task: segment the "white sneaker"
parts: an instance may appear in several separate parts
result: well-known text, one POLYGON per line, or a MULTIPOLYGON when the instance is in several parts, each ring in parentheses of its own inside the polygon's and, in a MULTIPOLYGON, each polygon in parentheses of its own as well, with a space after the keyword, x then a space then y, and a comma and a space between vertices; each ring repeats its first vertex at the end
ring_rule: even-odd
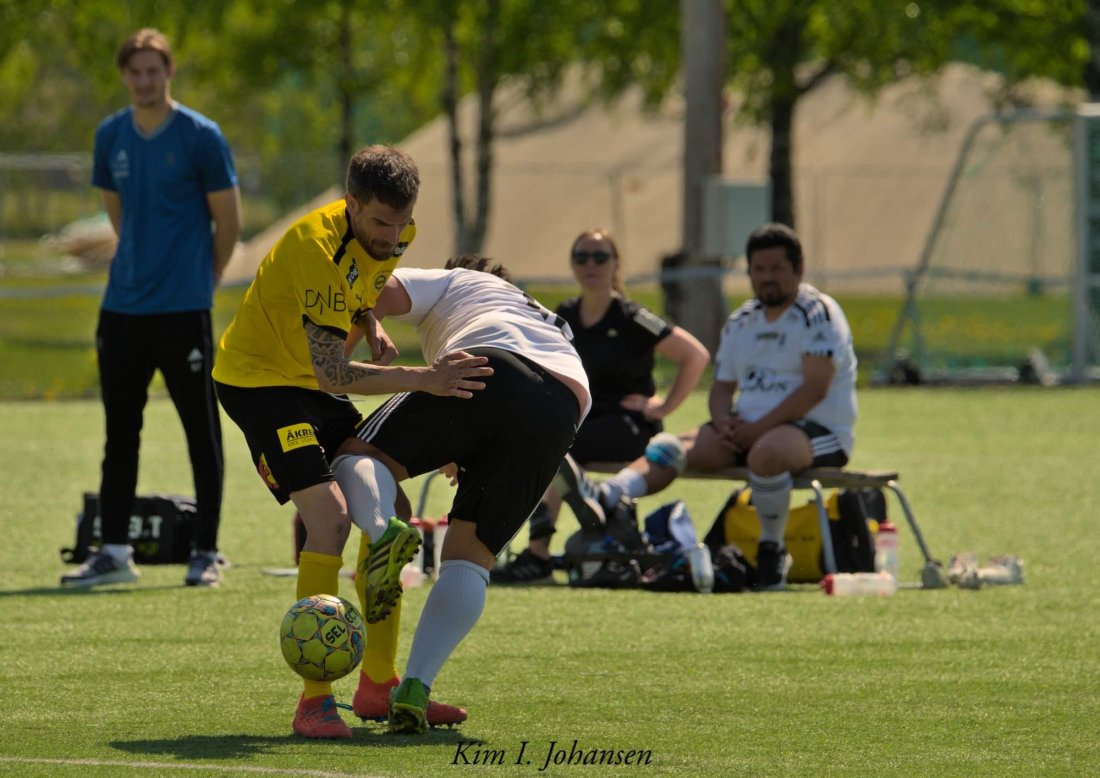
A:
POLYGON ((218 562, 218 554, 214 552, 203 552, 192 550, 190 557, 188 567, 184 582, 186 586, 218 587, 221 581, 221 572, 218 562))
POLYGON ((62 575, 60 581, 62 585, 81 587, 90 587, 103 584, 120 583, 128 583, 136 580, 140 575, 138 568, 133 564, 132 559, 128 558, 123 562, 118 561, 113 555, 103 550, 95 550, 75 571, 62 575))

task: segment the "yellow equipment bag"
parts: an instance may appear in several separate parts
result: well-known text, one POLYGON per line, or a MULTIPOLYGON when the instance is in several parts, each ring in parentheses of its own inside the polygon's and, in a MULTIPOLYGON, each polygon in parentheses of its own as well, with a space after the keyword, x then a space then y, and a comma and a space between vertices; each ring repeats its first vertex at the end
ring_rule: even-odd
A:
MULTIPOLYGON (((838 572, 870 572, 874 570, 874 551, 865 508, 859 501, 858 492, 834 489, 826 494, 826 506, 838 572)), ((816 503, 812 500, 803 505, 791 508, 783 542, 794 561, 786 579, 793 583, 818 583, 824 575, 823 548, 816 503)), ((741 549, 746 559, 755 567, 760 530, 760 523, 755 509, 751 504, 751 489, 747 488, 735 491, 722 509, 705 541, 712 551, 730 543, 741 549)))

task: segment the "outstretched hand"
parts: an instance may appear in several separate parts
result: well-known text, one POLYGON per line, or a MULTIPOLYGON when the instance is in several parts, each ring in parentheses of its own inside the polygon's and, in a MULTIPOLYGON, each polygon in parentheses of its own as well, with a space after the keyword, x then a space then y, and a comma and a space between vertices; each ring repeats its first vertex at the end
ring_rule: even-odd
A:
POLYGON ((425 373, 426 384, 422 390, 438 396, 451 396, 467 399, 473 397, 473 391, 485 389, 485 383, 474 379, 493 375, 493 369, 487 366, 488 358, 483 356, 475 356, 462 351, 445 354, 436 359, 425 373))

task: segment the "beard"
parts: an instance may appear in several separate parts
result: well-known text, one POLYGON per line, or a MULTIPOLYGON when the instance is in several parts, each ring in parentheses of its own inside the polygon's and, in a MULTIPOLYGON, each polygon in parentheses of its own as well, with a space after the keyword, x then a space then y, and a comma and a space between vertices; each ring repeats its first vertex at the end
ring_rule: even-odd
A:
POLYGON ((373 259, 380 261, 384 261, 391 258, 396 245, 387 245, 375 240, 371 240, 366 236, 362 235, 353 225, 352 230, 354 237, 368 255, 373 259))
POLYGON ((756 293, 757 299, 766 307, 772 308, 786 306, 794 299, 794 295, 790 294, 785 294, 776 284, 764 284, 756 293))
POLYGON ((384 249, 379 248, 378 242, 367 242, 364 247, 369 256, 376 260, 382 261, 390 259, 393 255, 393 250, 397 247, 392 245, 384 249))

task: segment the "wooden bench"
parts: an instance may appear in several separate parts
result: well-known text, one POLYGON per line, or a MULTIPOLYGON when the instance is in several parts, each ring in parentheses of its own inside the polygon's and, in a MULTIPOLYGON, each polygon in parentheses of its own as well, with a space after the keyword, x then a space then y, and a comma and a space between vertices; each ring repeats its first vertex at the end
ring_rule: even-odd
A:
MULTIPOLYGON (((811 468, 794 474, 794 489, 809 489, 814 492, 823 545, 823 561, 826 572, 837 572, 824 492, 825 488, 842 488, 855 489, 865 487, 884 489, 895 495, 924 560, 921 576, 921 588, 944 588, 947 584, 941 563, 932 556, 907 498, 897 482, 899 477, 897 471, 883 470, 864 471, 838 468, 811 468)), ((730 467, 714 471, 685 471, 678 478, 748 482, 750 472, 744 467, 730 467)), ((585 466, 586 472, 612 474, 622 469, 627 463, 592 462, 585 466)))

